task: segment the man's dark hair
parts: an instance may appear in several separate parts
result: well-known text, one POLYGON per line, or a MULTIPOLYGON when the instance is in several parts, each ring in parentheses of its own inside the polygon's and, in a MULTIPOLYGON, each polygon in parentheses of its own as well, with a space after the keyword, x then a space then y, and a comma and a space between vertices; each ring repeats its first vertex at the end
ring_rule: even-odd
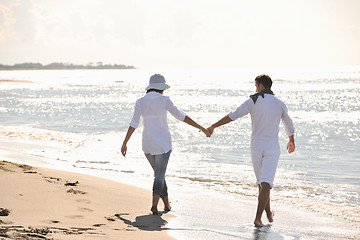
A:
POLYGON ((258 84, 262 84, 265 88, 266 89, 271 89, 272 84, 272 80, 271 79, 268 75, 263 74, 261 75, 260 75, 255 78, 255 82, 258 84))
POLYGON ((161 94, 163 94, 161 93, 165 90, 153 89, 148 89, 146 93, 153 92, 157 92, 161 94))

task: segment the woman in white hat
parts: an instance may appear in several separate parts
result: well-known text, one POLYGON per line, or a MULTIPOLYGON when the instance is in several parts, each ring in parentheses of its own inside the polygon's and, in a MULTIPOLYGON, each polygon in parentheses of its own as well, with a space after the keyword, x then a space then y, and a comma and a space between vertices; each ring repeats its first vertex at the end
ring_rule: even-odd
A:
POLYGON ((163 96, 163 92, 171 86, 166 84, 165 78, 161 74, 156 74, 150 77, 149 85, 146 89, 147 91, 145 96, 137 100, 135 106, 134 115, 129 125, 130 125, 121 149, 123 156, 125 156, 127 151, 127 143, 135 130, 138 126, 140 121, 141 116, 143 121, 142 148, 146 157, 154 170, 153 197, 151 210, 154 214, 158 214, 157 207, 160 197, 164 203, 165 211, 170 211, 171 207, 169 202, 165 178, 165 174, 167 166, 172 149, 171 137, 167 121, 167 112, 170 112, 175 118, 203 131, 207 137, 210 137, 209 132, 186 115, 175 106, 168 96, 163 96))

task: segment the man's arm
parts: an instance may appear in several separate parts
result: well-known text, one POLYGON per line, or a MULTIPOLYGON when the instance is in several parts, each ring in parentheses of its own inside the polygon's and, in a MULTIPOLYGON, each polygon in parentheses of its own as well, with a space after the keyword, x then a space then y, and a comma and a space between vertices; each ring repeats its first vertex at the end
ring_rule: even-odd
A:
POLYGON ((287 145, 288 154, 289 153, 291 153, 295 151, 294 135, 290 136, 289 137, 289 141, 287 145))
POLYGON ((207 130, 208 130, 210 134, 213 134, 215 128, 219 127, 233 121, 227 114, 226 116, 221 119, 217 122, 210 126, 207 130))
POLYGON ((127 143, 135 130, 136 129, 132 127, 130 126, 129 126, 126 136, 123 142, 123 144, 121 148, 121 152, 124 157, 125 157, 127 150, 127 143))
POLYGON ((250 113, 251 108, 254 104, 251 98, 250 98, 244 102, 233 112, 225 116, 217 122, 212 125, 208 128, 209 133, 212 134, 214 131, 214 129, 221 126, 231 122, 250 113))

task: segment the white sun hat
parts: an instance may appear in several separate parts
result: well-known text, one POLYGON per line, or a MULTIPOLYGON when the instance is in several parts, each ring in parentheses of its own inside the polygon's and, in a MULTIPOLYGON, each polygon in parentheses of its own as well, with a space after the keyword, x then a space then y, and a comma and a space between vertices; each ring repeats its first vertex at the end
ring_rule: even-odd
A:
POLYGON ((151 89, 164 90, 170 88, 170 86, 166 84, 165 77, 160 74, 155 74, 150 77, 148 88, 147 86, 146 89, 147 90, 151 89))

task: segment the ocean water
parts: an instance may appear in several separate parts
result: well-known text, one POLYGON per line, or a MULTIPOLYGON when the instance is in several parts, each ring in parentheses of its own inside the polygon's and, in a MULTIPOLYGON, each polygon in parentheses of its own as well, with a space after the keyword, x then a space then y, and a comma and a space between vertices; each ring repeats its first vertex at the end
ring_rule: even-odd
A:
MULTIPOLYGON (((286 103, 296 128, 295 140, 296 150, 292 155, 286 152, 287 138, 281 125, 279 137, 282 151, 271 199, 278 204, 288 206, 300 205, 303 209, 321 214, 330 214, 342 220, 360 224, 360 106, 359 102, 360 88, 360 67, 341 67, 337 68, 247 69, 189 69, 83 70, 41 71, 0 71, 0 153, 8 148, 29 156, 36 156, 38 160, 31 160, 30 164, 96 175, 151 189, 152 181, 152 172, 141 150, 141 127, 135 132, 128 145, 127 158, 121 157, 120 148, 132 116, 135 100, 143 96, 150 76, 155 73, 162 73, 171 87, 166 93, 179 108, 196 121, 206 127, 233 111, 255 91, 254 78, 263 73, 270 75, 274 81, 272 89, 277 97, 286 103), (16 149, 17 142, 29 147, 16 149)), ((167 171, 167 178, 171 189, 178 189, 177 196, 182 188, 212 196, 217 195, 230 198, 254 199, 257 195, 249 148, 251 129, 250 117, 246 116, 225 126, 218 128, 210 139, 195 129, 169 115, 169 125, 171 130, 174 148, 167 171)), ((254 237, 245 235, 244 240, 254 237)), ((232 235, 225 235, 225 240, 232 235)))

